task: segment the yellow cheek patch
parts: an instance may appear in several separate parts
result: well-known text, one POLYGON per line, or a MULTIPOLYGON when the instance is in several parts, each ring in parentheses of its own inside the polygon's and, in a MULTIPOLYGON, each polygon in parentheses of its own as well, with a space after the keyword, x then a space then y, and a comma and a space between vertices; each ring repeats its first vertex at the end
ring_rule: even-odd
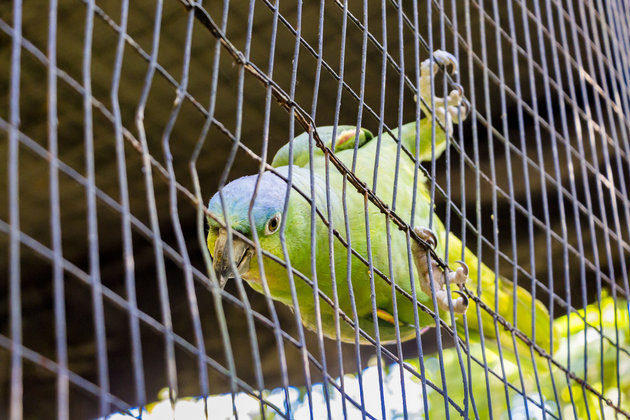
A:
MULTIPOLYGON (((384 310, 380 309, 377 309, 377 317, 386 322, 393 325, 396 325, 397 323, 393 315, 384 310)), ((402 325, 399 323, 398 321, 398 325, 402 325)))

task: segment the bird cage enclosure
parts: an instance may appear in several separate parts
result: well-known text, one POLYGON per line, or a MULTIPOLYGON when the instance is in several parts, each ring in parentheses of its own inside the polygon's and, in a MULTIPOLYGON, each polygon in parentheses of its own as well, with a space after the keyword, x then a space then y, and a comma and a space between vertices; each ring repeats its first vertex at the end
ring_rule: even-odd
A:
POLYGON ((620 0, 523 0, 331 1, 53 0, 0 2, 0 203, 0 419, 157 418, 156 400, 173 411, 184 401, 198 403, 198 418, 630 418, 630 196, 630 4, 620 0))

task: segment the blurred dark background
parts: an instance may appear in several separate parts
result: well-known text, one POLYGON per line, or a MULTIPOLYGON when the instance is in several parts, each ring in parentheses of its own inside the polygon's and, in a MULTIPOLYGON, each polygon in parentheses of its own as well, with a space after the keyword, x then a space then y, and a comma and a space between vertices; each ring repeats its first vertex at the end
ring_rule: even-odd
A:
MULTIPOLYGON (((456 145, 437 161, 433 176, 450 197, 436 193, 437 212, 444 221, 450 201, 450 226, 490 267, 499 251, 499 272, 532 290, 532 272, 539 283, 535 294, 559 316, 567 313, 567 299, 577 309, 597 298, 597 288, 612 294, 612 284, 625 285, 621 262, 629 260, 628 198, 623 195, 630 182, 627 112, 627 74, 614 51, 627 60, 626 44, 607 46, 627 24, 607 5, 524 0, 512 2, 418 2, 420 57, 415 58, 412 2, 367 2, 369 40, 363 58, 363 4, 354 1, 349 7, 344 56, 340 58, 344 14, 343 3, 325 2, 321 32, 323 68, 316 79, 320 5, 313 2, 303 4, 295 101, 322 126, 334 123, 340 60, 345 60, 339 124, 356 124, 359 113, 358 96, 364 86, 365 103, 360 124, 377 133, 381 96, 385 97, 383 120, 391 129, 416 117, 412 90, 406 85, 399 110, 400 69, 413 84, 416 64, 428 57, 428 44, 458 54, 460 65, 459 77, 474 112, 454 134, 456 145), (384 37, 387 41, 386 84, 381 81, 384 37), (464 232, 457 208, 471 224, 464 232), (494 243, 493 221, 498 226, 498 243, 494 243), (399 35, 399 3, 404 13, 399 35), (477 250, 478 231, 486 239, 477 250), (475 187, 478 168, 481 188, 475 187), (546 289, 554 291, 553 305, 546 289), (534 236, 529 231, 530 215, 534 236)), ((214 120, 196 162, 204 202, 215 192, 232 146, 231 136, 240 131, 242 143, 259 156, 267 139, 269 156, 289 140, 290 115, 272 99, 269 115, 269 137, 264 137, 266 87, 245 71, 241 103, 238 94, 240 67, 223 46, 220 50, 216 98, 210 98, 216 37, 194 19, 187 93, 169 138, 178 189, 176 213, 193 267, 205 274, 197 233, 196 206, 185 191, 195 192, 189 164, 203 128, 210 102, 214 100, 214 120), (242 124, 237 127, 237 115, 242 105, 242 124)), ((23 346, 38 355, 56 361, 52 259, 44 250, 52 248, 49 177, 47 83, 48 2, 25 0, 22 7, 23 38, 20 66, 19 226, 21 231, 20 268, 23 346)), ((71 372, 98 385, 95 333, 89 258, 82 64, 87 7, 83 1, 59 1, 57 43, 59 172, 68 361, 71 372)), ((110 392, 126 403, 136 405, 124 264, 120 181, 118 175, 111 93, 121 11, 121 1, 97 1, 93 28, 91 74, 95 174, 100 282, 107 291, 103 299, 110 392)), ((162 321, 156 265, 138 129, 134 120, 144 85, 153 39, 156 2, 131 1, 118 98, 125 135, 124 152, 132 225, 133 267, 138 309, 158 322, 162 321)), ((158 68, 151 85, 143 121, 149 150, 153 160, 153 185, 162 241, 169 248, 164 256, 174 334, 195 345, 182 262, 169 209, 165 154, 161 144, 181 80, 190 11, 179 1, 166 1, 160 22, 158 68)), ((8 170, 10 69, 13 20, 12 3, 3 1, 0 5, 0 156, 0 339, 0 419, 8 413, 10 365, 9 240, 8 170)), ((257 0, 254 5, 251 38, 248 34, 249 2, 229 2, 226 37, 241 52, 249 45, 251 62, 264 72, 268 72, 275 4, 257 0)), ((39 418, 43 412, 56 413, 55 372, 40 366, 43 362, 24 359, 24 418, 39 418)), ((295 2, 281 2, 272 80, 289 93, 298 13, 295 2)), ((159 390, 167 385, 163 333, 140 321, 144 377, 148 402, 156 399, 159 390)), ((238 377, 255 387, 251 346, 242 305, 223 300, 238 377)), ((201 275, 194 280, 207 354, 220 365, 227 366, 212 296, 201 275)), ((281 385, 281 370, 273 328, 257 321, 256 330, 266 389, 281 385)), ((176 344, 177 373, 180 396, 200 395, 196 355, 176 344)), ((98 396, 71 382, 70 391, 71 419, 98 416, 98 396)), ((285 340, 286 362, 291 386, 304 384, 301 350, 285 340)), ((227 180, 257 172, 259 163, 239 148, 227 180)), ((229 392, 229 379, 209 366, 210 393, 229 392)), ((275 305, 283 330, 297 338, 294 316, 286 306, 275 305)), ((335 342, 326 339, 326 355, 330 375, 339 375, 335 342)), ((251 308, 269 318, 265 298, 246 287, 251 308)), ((226 5, 216 0, 203 5, 210 17, 220 26, 226 5)), ((344 372, 357 371, 353 345, 343 345, 344 372)), ((315 334, 307 332, 308 350, 320 360, 315 334)), ((435 334, 427 333, 423 342, 425 352, 435 352, 435 334)), ((413 342, 404 344, 406 358, 418 354, 413 342)), ((363 366, 375 350, 366 346, 361 348, 363 366)), ((236 285, 231 282, 225 290, 241 301, 236 285)), ((321 381, 321 373, 311 364, 312 382, 321 381)))

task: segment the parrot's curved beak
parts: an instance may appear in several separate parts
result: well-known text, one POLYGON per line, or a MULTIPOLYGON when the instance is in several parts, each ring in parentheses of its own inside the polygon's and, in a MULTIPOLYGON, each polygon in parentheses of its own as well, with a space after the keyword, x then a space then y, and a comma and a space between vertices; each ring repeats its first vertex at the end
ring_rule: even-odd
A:
POLYGON ((228 279, 236 277, 232 267, 232 262, 241 276, 245 275, 249 270, 250 260, 254 250, 244 241, 236 236, 232 236, 232 252, 230 253, 228 249, 229 244, 227 230, 222 228, 219 232, 219 235, 215 242, 213 267, 217 276, 220 287, 224 287, 228 279))

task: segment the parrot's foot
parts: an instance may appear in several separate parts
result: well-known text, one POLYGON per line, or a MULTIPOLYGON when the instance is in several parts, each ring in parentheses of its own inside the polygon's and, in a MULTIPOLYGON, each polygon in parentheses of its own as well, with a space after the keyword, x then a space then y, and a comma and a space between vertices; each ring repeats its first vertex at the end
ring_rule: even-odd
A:
MULTIPOLYGON (((467 117, 469 110, 469 105, 464 96, 463 86, 455 83, 455 88, 445 97, 434 97, 434 111, 436 118, 440 121, 448 136, 452 135, 453 123, 457 124, 462 121, 467 117), (463 107, 460 115, 459 108, 463 107)), ((427 106, 431 107, 431 81, 441 65, 451 74, 457 73, 458 65, 456 58, 451 54, 442 50, 438 50, 433 53, 433 65, 432 69, 430 59, 424 60, 421 64, 420 91, 420 95, 422 99, 421 104, 426 112, 430 114, 431 110, 427 106)))
MULTIPOLYGON (((460 265, 457 269, 453 271, 447 268, 445 273, 435 261, 431 260, 429 266, 429 260, 427 250, 418 243, 414 242, 412 248, 415 260, 415 264, 418 272, 420 284, 422 291, 430 295, 434 292, 439 308, 446 311, 449 310, 449 301, 452 302, 453 311, 456 313, 463 313, 467 310, 468 304, 468 298, 461 290, 452 290, 454 295, 458 296, 449 298, 448 293, 445 287, 446 283, 455 284, 462 289, 468 279, 468 266, 462 261, 455 261, 460 265), (431 285, 431 279, 433 282, 433 288, 431 285)), ((429 229, 416 227, 414 230, 416 234, 433 248, 437 245, 437 239, 434 233, 429 229)))

